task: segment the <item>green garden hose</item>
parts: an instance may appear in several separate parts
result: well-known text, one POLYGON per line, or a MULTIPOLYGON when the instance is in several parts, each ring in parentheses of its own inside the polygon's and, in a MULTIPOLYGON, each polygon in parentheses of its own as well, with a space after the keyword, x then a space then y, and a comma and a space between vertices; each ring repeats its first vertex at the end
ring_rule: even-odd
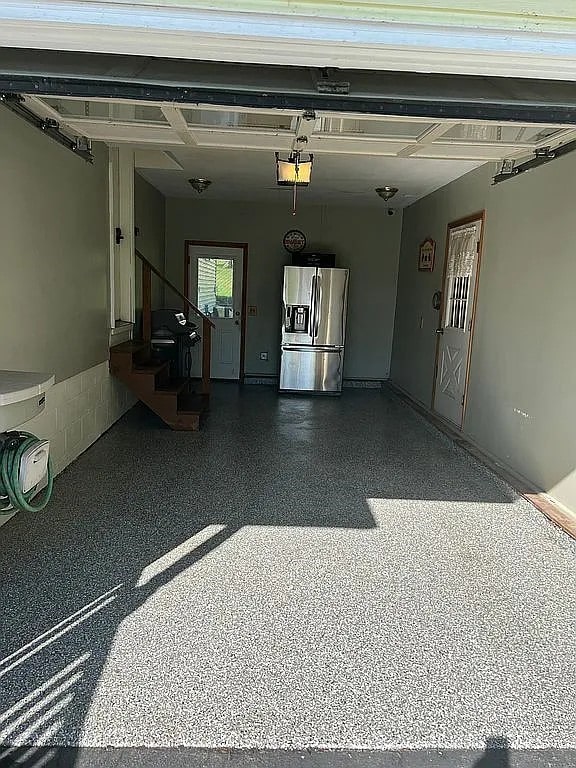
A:
POLYGON ((53 486, 53 474, 50 459, 48 461, 47 485, 37 499, 32 503, 31 499, 35 496, 37 485, 24 494, 20 486, 19 475, 21 458, 25 451, 41 441, 35 436, 26 432, 9 432, 4 437, 4 441, 0 443, 0 512, 7 511, 13 508, 23 511, 34 512, 44 509, 51 498, 53 486))

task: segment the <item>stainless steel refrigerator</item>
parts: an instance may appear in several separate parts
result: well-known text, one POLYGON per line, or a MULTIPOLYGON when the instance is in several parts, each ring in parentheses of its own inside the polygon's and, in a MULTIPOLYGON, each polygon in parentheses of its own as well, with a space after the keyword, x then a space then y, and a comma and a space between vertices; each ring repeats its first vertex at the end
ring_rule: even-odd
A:
POLYGON ((280 392, 311 392, 340 393, 342 389, 342 376, 344 355, 349 269, 286 266, 284 271, 280 385, 280 392))

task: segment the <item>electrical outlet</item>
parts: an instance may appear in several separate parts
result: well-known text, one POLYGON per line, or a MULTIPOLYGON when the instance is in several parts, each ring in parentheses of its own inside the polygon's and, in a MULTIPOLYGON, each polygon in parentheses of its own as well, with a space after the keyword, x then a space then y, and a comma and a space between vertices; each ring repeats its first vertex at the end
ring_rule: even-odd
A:
POLYGON ((260 360, 264 361, 268 361, 268 352, 261 352, 260 355, 260 360))

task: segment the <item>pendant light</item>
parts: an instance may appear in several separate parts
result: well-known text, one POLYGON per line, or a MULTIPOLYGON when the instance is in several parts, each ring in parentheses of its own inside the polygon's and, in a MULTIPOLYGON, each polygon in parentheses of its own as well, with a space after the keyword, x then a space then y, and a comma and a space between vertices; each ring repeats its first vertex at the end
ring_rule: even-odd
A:
POLYGON ((311 176, 313 161, 313 155, 311 154, 304 160, 300 151, 293 151, 286 160, 281 159, 278 152, 275 153, 276 161, 277 185, 282 186, 293 187, 293 204, 292 215, 296 215, 297 189, 300 186, 308 186, 311 180, 311 176))

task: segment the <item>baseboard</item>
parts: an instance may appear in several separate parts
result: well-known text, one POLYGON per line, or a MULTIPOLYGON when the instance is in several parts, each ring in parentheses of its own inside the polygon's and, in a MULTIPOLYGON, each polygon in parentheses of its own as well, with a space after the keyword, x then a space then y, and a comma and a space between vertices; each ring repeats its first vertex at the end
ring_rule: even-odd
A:
MULTIPOLYGON (((348 389, 381 389, 387 384, 387 380, 375 379, 365 379, 347 378, 343 380, 343 388, 348 389)), ((244 381, 245 384, 252 384, 278 386, 279 381, 279 377, 273 375, 245 374, 244 381)))
POLYGON ((0 527, 9 521, 16 513, 15 511, 11 511, 4 513, 0 513, 0 527))
POLYGON ((367 379, 345 378, 343 381, 343 388, 348 389, 382 389, 387 384, 387 380, 375 379, 367 379))
POLYGON ((399 398, 460 447, 509 485, 541 513, 570 536, 576 540, 576 514, 548 494, 543 490, 492 455, 462 433, 448 422, 415 399, 405 390, 393 382, 388 382, 388 386, 399 398))
POLYGON ((279 377, 274 375, 249 374, 245 374, 243 382, 244 384, 253 385, 257 385, 278 386, 279 381, 279 377))

